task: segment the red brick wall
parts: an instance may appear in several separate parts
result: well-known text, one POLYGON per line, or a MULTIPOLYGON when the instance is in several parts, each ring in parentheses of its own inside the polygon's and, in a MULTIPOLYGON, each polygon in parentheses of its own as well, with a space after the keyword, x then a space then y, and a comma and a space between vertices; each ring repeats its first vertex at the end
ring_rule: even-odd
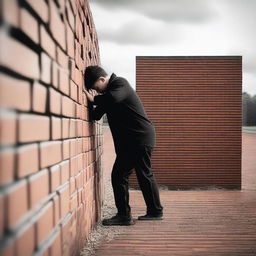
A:
MULTIPOLYGON (((242 58, 234 56, 206 57, 137 57, 136 64, 136 85, 137 91, 143 102, 149 117, 153 122, 156 128, 157 145, 154 151, 152 161, 154 170, 158 183, 173 189, 183 189, 214 186, 232 189, 241 187, 241 100, 242 78, 242 58)), ((134 175, 131 180, 131 185, 136 186, 134 175)))
POLYGON ((0 61, 1 68, 0 81, 0 102, 1 106, 0 125, 0 142, 1 146, 0 157, 0 255, 31 255, 36 252, 40 255, 76 255, 83 245, 91 229, 100 216, 101 196, 101 174, 102 130, 100 122, 89 123, 88 118, 87 102, 83 89, 83 71, 86 66, 99 63, 98 43, 91 12, 86 0, 1 0, 0 61))

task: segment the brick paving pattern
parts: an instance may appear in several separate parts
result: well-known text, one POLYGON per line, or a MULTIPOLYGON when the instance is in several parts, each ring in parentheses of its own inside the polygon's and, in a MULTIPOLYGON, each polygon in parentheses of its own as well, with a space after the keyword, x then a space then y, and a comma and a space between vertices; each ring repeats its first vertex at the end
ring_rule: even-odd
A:
MULTIPOLYGON (((243 180, 243 190, 223 190, 201 191, 161 191, 161 197, 165 211, 165 219, 162 221, 136 221, 135 225, 126 228, 126 231, 119 235, 114 240, 103 243, 96 252, 97 256, 132 255, 169 255, 173 256, 179 255, 210 256, 214 255, 223 256, 256 256, 256 190, 255 185, 256 158, 252 157, 256 149, 256 136, 243 133, 243 175, 251 178, 243 180)), ((131 191, 131 204, 134 218, 144 213, 145 209, 143 198, 140 191, 131 191)))

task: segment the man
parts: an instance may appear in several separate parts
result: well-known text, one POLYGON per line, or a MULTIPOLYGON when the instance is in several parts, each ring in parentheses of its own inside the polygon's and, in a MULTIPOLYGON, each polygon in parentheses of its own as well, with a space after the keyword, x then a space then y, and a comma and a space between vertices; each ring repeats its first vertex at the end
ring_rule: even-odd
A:
POLYGON ((131 214, 131 209, 129 203, 129 194, 128 179, 134 167, 138 180, 147 207, 147 211, 146 215, 137 217, 140 220, 159 220, 163 218, 163 207, 161 206, 158 187, 151 169, 151 155, 155 142, 155 131, 153 126, 147 117, 145 110, 138 96, 126 79, 116 76, 113 72, 112 76, 108 76, 104 69, 98 66, 90 66, 85 69, 84 77, 85 87, 85 92, 88 100, 91 104, 96 105, 96 108, 92 108, 90 115, 93 120, 99 120, 106 113, 114 142, 116 154, 116 158, 111 175, 112 184, 116 206, 118 211, 116 215, 109 219, 104 219, 102 222, 103 225, 130 225, 134 224, 131 214), (92 89, 96 90, 100 95, 94 96, 87 92, 92 89))

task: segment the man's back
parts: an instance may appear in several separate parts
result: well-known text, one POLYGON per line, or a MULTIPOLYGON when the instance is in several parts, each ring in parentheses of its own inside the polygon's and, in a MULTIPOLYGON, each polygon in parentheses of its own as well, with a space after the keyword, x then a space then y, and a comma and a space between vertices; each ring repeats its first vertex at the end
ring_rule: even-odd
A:
POLYGON ((99 96, 95 96, 95 102, 104 103, 107 116, 109 124, 113 137, 116 151, 118 151, 129 148, 133 148, 140 145, 145 145, 149 146, 154 147, 155 143, 155 132, 153 124, 149 120, 145 111, 142 103, 140 99, 136 93, 130 85, 127 80, 121 77, 118 77, 114 74, 112 74, 109 80, 109 83, 106 91, 104 95, 99 96), (103 102, 102 99, 97 99, 97 97, 103 97, 101 96, 105 97, 103 102))

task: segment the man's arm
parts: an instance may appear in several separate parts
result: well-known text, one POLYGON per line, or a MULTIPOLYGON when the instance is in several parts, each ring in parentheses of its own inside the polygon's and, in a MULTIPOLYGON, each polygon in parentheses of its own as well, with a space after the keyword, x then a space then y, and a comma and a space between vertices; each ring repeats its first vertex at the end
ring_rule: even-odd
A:
MULTIPOLYGON (((89 119, 92 120, 100 120, 102 117, 106 112, 106 106, 103 105, 105 104, 100 104, 95 108, 94 109, 93 105, 96 105, 95 100, 98 97, 103 95, 94 96, 92 95, 87 91, 85 91, 86 96, 88 100, 89 115, 89 119)), ((96 101, 97 103, 97 100, 96 101)))

